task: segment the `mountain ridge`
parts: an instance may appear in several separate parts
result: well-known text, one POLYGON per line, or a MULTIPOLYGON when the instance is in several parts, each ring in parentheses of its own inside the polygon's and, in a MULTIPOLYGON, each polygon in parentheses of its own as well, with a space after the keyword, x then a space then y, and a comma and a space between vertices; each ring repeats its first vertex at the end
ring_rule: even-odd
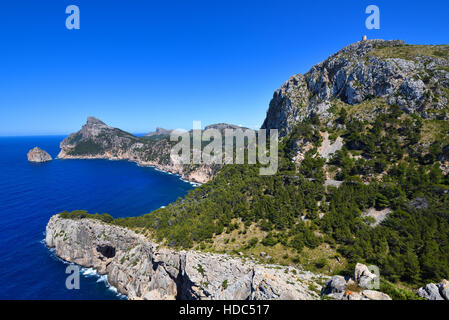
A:
MULTIPOLYGON (((171 161, 170 156, 171 148, 174 146, 175 142, 170 141, 170 134, 174 131, 161 128, 157 128, 157 130, 142 137, 137 137, 132 134, 117 128, 110 127, 98 118, 92 117, 88 117, 86 124, 77 132, 70 135, 60 143, 60 151, 58 155, 58 159, 95 159, 126 160, 133 161, 142 166, 153 166, 160 170, 179 175, 184 179, 196 183, 205 183, 211 180, 215 176, 221 165, 209 165, 205 164, 197 165, 188 165, 176 164, 171 161)), ((205 129, 216 129, 223 130, 226 128, 236 129, 241 127, 235 125, 221 123, 207 126, 205 129)))

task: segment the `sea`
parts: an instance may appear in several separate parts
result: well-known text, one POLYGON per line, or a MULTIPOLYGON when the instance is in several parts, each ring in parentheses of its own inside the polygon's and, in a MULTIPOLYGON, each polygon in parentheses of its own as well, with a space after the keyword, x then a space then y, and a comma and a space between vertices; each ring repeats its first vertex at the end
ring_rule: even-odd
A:
POLYGON ((64 160, 56 159, 46 163, 36 164, 27 162, 27 152, 36 145, 47 151, 54 159, 59 152, 59 143, 66 137, 62 136, 38 136, 34 137, 0 137, 0 299, 23 299, 42 300, 51 299, 64 300, 73 299, 92 300, 127 299, 118 293, 116 289, 108 284, 106 276, 99 276, 94 270, 82 268, 79 289, 66 289, 66 278, 72 274, 65 273, 69 264, 58 258, 53 251, 46 247, 44 240, 46 224, 51 216, 65 210, 86 210, 92 213, 108 213, 115 217, 137 216, 149 213, 186 195, 196 185, 182 180, 179 176, 162 172, 150 167, 141 167, 134 163, 125 161, 93 160, 64 160))

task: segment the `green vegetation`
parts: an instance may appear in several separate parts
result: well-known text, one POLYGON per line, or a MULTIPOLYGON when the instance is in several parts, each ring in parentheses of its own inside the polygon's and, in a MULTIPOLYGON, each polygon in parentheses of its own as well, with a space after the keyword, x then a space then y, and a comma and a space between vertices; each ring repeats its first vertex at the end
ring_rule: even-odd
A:
POLYGON ((385 293, 389 295, 393 300, 426 300, 424 299, 419 297, 411 290, 407 288, 401 287, 381 278, 380 287, 380 291, 385 293))
POLYGON ((91 141, 81 141, 68 153, 71 155, 87 155, 100 154, 104 152, 104 148, 101 145, 91 141))
POLYGON ((375 49, 370 53, 373 55, 382 58, 398 58, 410 60, 414 60, 418 57, 428 57, 445 58, 449 57, 449 45, 438 45, 434 46, 424 45, 404 45, 402 46, 391 46, 379 47, 375 49))
POLYGON ((227 279, 223 281, 222 286, 223 290, 226 290, 228 287, 228 280, 227 279))
POLYGON ((61 218, 70 219, 83 219, 88 218, 98 220, 106 223, 110 223, 114 221, 114 218, 110 215, 105 213, 103 214, 90 214, 86 211, 82 210, 74 210, 76 211, 69 212, 65 211, 59 214, 61 218))

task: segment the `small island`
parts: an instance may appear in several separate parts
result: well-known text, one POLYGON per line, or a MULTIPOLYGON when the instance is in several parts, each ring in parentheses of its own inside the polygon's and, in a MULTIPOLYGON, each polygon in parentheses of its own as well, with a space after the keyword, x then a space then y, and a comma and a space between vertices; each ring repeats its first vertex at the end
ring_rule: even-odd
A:
POLYGON ((45 151, 38 147, 36 147, 34 148, 28 152, 27 157, 29 162, 39 163, 51 161, 52 159, 52 157, 45 151))

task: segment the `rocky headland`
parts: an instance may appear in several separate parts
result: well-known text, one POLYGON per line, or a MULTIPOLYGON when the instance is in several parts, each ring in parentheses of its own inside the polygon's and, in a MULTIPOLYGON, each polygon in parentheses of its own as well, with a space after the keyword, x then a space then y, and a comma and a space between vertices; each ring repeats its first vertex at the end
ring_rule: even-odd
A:
POLYGON ((205 253, 194 251, 177 251, 161 247, 143 236, 125 228, 107 224, 103 222, 87 218, 78 220, 61 218, 57 215, 51 218, 46 228, 46 243, 48 247, 54 248, 57 256, 66 261, 90 268, 94 268, 99 274, 105 274, 109 283, 131 299, 170 300, 176 299, 199 300, 209 299, 242 300, 313 300, 320 299, 321 283, 329 277, 294 268, 274 265, 261 265, 250 259, 225 255, 205 253))
POLYGON ((89 117, 86 123, 80 131, 72 134, 61 142, 60 146, 61 150, 58 156, 59 159, 97 159, 120 160, 127 160, 135 162, 141 166, 150 166, 166 172, 179 175, 185 180, 197 183, 207 183, 217 172, 220 166, 210 165, 185 165, 173 163, 170 158, 170 152, 172 147, 175 143, 170 141, 170 133, 173 131, 160 128, 153 132, 143 137, 137 137, 129 133, 119 129, 111 127, 95 117, 89 117))

